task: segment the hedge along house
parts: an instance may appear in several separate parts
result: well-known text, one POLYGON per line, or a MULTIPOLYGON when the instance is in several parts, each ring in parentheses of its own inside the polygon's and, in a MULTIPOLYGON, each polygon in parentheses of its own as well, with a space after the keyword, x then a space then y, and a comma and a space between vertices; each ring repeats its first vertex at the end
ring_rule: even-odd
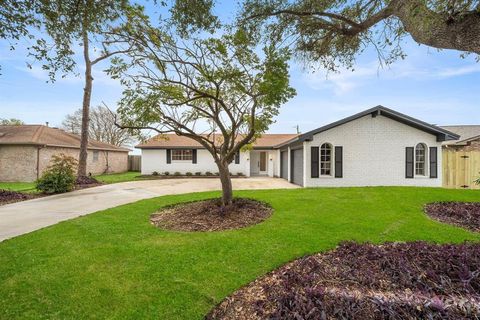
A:
MULTIPOLYGON (((241 173, 247 176, 265 175, 284 178, 293 183, 306 187, 327 186, 429 186, 438 187, 442 186, 442 164, 441 149, 443 141, 458 139, 458 135, 446 130, 381 106, 377 106, 341 120, 300 135, 262 135, 254 144, 252 150, 241 152, 230 166, 231 173, 241 173)), ((166 138, 156 137, 137 147, 142 149, 142 174, 150 174, 155 171, 161 174, 165 172, 174 173, 217 172, 216 166, 211 155, 192 139, 168 134, 166 138)))
MULTIPOLYGON (((172 174, 179 173, 183 175, 189 173, 193 174, 200 173, 204 176, 207 172, 214 174, 219 172, 211 154, 196 141, 189 138, 172 134, 166 134, 154 137, 143 143, 136 146, 142 150, 142 158, 141 170, 142 174, 150 174, 154 173, 163 174, 167 173, 172 174)), ((297 136, 294 134, 265 134, 258 138, 255 142, 250 150, 239 152, 229 167, 230 172, 235 175, 254 176, 278 176, 279 168, 278 152, 274 147, 297 136)))
MULTIPOLYGON (((6 126, 0 126, 0 181, 21 181, 28 182, 36 180, 44 171, 49 166, 52 155, 64 154, 72 156, 77 159, 79 158, 80 137, 62 130, 41 125, 8 125, 6 126)), ((127 171, 129 149, 119 147, 109 144, 100 142, 90 139, 88 147, 88 155, 87 172, 93 174, 98 174, 108 172, 122 172, 127 171)))

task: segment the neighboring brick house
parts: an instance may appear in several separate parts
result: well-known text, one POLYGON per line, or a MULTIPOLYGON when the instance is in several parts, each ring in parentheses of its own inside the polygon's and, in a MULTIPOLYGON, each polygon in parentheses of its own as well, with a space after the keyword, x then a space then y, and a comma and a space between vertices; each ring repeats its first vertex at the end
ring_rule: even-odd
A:
MULTIPOLYGON (((43 125, 8 125, 6 126, 0 126, 0 181, 33 181, 37 179, 49 165, 52 156, 61 153, 72 156, 78 159, 79 155, 80 137, 74 134, 68 133, 60 129, 48 127, 43 125)), ((127 171, 128 163, 128 155, 129 149, 119 147, 109 144, 100 142, 90 139, 88 147, 88 155, 87 172, 93 174, 99 174, 107 172, 122 172, 127 171)))
MULTIPOLYGON (((442 166, 441 147, 443 141, 459 139, 458 135, 446 130, 381 106, 377 106, 346 118, 300 135, 274 135, 264 134, 253 144, 253 148, 240 153, 229 167, 232 173, 240 172, 248 176, 262 175, 277 176, 299 185, 309 187, 332 186, 423 186, 440 187, 442 183, 442 166)), ((198 143, 187 138, 169 134, 167 140, 160 137, 152 139, 136 147, 142 148, 142 174, 170 172, 201 172, 217 170, 212 156, 198 143)))

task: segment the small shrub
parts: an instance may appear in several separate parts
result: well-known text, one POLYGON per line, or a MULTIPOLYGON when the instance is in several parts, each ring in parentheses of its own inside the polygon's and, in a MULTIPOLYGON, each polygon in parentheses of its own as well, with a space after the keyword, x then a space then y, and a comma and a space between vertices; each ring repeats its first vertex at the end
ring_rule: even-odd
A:
POLYGON ((197 176, 201 176, 203 174, 200 172, 195 172, 196 177, 197 176))
POLYGON ((209 171, 208 171, 204 174, 207 176, 212 176, 213 174, 209 171))
POLYGON ((167 171, 165 172, 164 173, 165 176, 169 176, 171 174, 167 171))
POLYGON ((153 176, 157 176, 160 174, 156 171, 153 171, 152 174, 153 176))
POLYGON ((74 190, 76 178, 75 174, 75 170, 77 166, 77 160, 70 156, 63 154, 52 156, 50 165, 43 174, 36 182, 36 188, 44 193, 50 194, 67 192, 74 190))
POLYGON ((174 176, 180 176, 181 174, 181 173, 177 171, 178 172, 174 172, 174 176))
POLYGON ((219 172, 215 172, 214 174, 215 176, 219 176, 219 172))
POLYGON ((480 177, 478 177, 475 181, 474 179, 474 183, 477 185, 480 185, 480 177))
POLYGON ((237 172, 237 176, 244 176, 243 172, 237 172))
POLYGON ((190 172, 186 172, 185 176, 186 175, 187 176, 191 176, 194 175, 190 172))

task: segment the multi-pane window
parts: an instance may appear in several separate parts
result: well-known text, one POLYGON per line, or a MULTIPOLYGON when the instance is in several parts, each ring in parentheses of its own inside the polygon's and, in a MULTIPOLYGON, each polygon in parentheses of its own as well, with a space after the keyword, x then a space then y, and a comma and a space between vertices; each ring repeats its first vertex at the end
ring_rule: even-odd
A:
POLYGON ((192 150, 190 149, 173 149, 172 152, 171 156, 172 160, 189 160, 191 161, 193 156, 192 155, 192 150))
POLYGON ((332 147, 329 143, 325 143, 321 145, 320 152, 320 175, 331 175, 332 171, 332 147))
POLYGON ((99 157, 99 151, 95 150, 93 152, 93 162, 97 162, 99 157))
POLYGON ((415 152, 415 174, 424 176, 426 171, 425 167, 426 161, 426 148, 424 144, 420 143, 416 145, 415 152))

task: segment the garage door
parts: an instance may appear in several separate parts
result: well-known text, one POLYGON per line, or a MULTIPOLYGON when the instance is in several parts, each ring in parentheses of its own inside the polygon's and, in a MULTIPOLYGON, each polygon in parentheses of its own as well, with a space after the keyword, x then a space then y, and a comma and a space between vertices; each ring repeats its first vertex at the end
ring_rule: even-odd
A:
POLYGON ((282 151, 281 154, 281 159, 280 163, 281 167, 281 178, 288 179, 288 151, 282 151))
POLYGON ((297 149, 291 151, 292 164, 291 165, 291 173, 292 177, 291 178, 293 183, 298 185, 303 186, 303 149, 297 149))

